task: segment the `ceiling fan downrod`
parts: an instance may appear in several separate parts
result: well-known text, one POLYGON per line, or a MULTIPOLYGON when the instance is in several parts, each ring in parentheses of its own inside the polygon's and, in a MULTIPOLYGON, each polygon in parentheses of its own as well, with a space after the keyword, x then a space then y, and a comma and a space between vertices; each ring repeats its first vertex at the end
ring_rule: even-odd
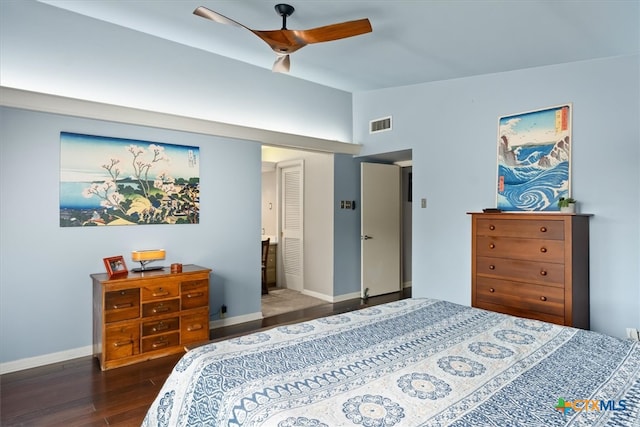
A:
POLYGON ((276 11, 282 18, 282 30, 286 30, 286 23, 287 17, 291 16, 295 10, 293 6, 286 4, 278 4, 274 6, 276 11))

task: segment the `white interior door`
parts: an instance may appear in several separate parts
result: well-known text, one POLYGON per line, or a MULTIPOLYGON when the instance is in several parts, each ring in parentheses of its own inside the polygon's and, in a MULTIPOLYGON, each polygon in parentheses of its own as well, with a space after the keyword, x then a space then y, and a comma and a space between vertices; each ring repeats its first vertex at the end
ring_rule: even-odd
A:
POLYGON ((283 278, 283 287, 299 291, 304 289, 303 249, 304 245, 303 221, 304 213, 304 165, 303 160, 277 163, 280 171, 281 205, 281 237, 279 243, 282 260, 283 278))
POLYGON ((368 296, 374 296, 401 290, 401 190, 401 171, 399 166, 386 164, 361 163, 361 291, 363 296, 368 287, 368 296))

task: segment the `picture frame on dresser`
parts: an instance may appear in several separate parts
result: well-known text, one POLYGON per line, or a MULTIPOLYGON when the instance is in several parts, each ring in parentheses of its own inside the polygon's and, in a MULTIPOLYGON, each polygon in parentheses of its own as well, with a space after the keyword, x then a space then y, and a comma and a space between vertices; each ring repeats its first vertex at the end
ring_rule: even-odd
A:
POLYGON ((117 256, 109 257, 103 259, 104 264, 109 278, 115 277, 119 277, 128 274, 128 270, 126 264, 122 255, 117 256))

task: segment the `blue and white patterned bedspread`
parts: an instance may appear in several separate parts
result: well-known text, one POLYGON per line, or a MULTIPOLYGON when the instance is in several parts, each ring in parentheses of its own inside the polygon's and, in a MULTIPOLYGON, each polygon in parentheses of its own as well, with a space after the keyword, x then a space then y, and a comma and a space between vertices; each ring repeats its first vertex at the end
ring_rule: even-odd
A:
POLYGON ((281 327, 203 346, 188 352, 177 364, 146 415, 144 426, 420 426, 640 426, 640 344, 600 334, 491 312, 431 299, 410 299, 372 307, 349 313, 281 327))

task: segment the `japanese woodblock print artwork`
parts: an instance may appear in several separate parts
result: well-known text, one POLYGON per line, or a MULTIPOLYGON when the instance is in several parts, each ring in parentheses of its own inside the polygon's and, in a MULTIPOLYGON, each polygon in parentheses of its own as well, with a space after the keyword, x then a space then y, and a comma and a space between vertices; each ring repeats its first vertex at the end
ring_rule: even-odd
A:
POLYGON ((506 211, 557 211, 559 197, 570 197, 571 130, 571 104, 548 108, 499 118, 498 151, 497 208, 506 211))
POLYGON ((61 132, 60 213, 60 227, 119 225, 168 224, 199 224, 199 148, 195 147, 61 132))

